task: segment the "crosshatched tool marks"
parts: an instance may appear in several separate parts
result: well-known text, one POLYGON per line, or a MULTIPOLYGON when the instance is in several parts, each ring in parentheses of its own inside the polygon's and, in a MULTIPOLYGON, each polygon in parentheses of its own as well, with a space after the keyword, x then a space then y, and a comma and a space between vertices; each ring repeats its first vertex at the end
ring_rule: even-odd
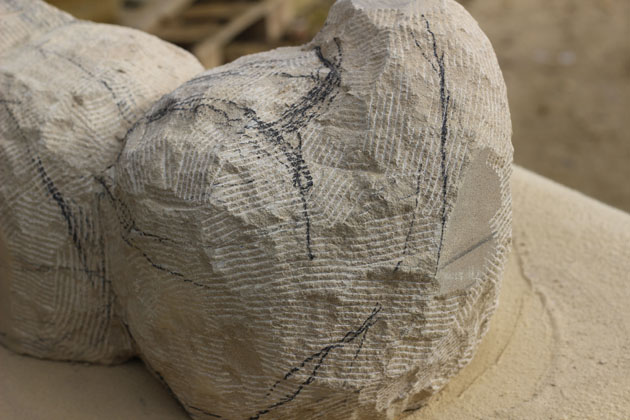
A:
MULTIPOLYGON (((14 133, 22 138, 25 154, 34 168, 33 178, 39 180, 43 186, 45 195, 54 202, 66 227, 67 234, 77 254, 79 261, 79 266, 66 266, 58 264, 36 264, 25 261, 21 263, 29 268, 17 267, 17 270, 43 273, 61 271, 67 271, 74 275, 81 272, 90 283, 90 287, 100 296, 102 306, 90 309, 94 311, 103 310, 101 327, 95 334, 91 334, 90 346, 99 346, 106 338, 105 334, 111 321, 112 309, 114 298, 110 291, 110 282, 106 273, 104 237, 95 222, 93 212, 66 196, 48 173, 40 156, 32 150, 32 141, 25 135, 24 131, 9 105, 17 106, 21 104, 17 101, 2 101, 6 114, 14 126, 14 133)), ((68 331, 51 340, 39 336, 35 339, 47 347, 53 347, 73 337, 73 333, 68 331)))
POLYGON ((101 176, 94 177, 102 186, 111 204, 115 210, 117 217, 121 227, 121 239, 129 246, 137 250, 148 263, 154 268, 177 278, 184 282, 203 289, 208 289, 207 285, 188 278, 183 273, 167 268, 162 263, 157 262, 132 240, 131 235, 132 233, 161 243, 166 242, 172 242, 172 240, 146 231, 139 228, 133 219, 126 204, 120 199, 113 195, 107 181, 101 176))
POLYGON ((322 368, 326 359, 333 350, 343 348, 354 341, 357 337, 361 337, 361 340, 357 347, 352 362, 357 359, 361 350, 366 336, 370 327, 379 321, 378 314, 382 311, 382 306, 377 303, 375 307, 360 327, 345 334, 345 336, 336 342, 328 345, 305 359, 299 365, 288 370, 282 379, 275 382, 265 396, 266 398, 272 395, 278 386, 299 372, 305 370, 308 366, 312 366, 306 379, 300 383, 294 391, 282 397, 276 401, 249 418, 249 420, 257 420, 279 407, 292 401, 299 396, 302 391, 316 380, 318 371, 322 368))
MULTIPOLYGON (((27 195, 9 191, 9 197, 44 200, 40 213, 18 204, 36 223, 21 215, 1 217, 3 237, 16 238, 15 219, 25 226, 54 226, 46 255, 57 255, 57 267, 48 260, 11 265, 11 275, 21 279, 56 276, 71 286, 91 287, 81 270, 97 275, 103 263, 122 312, 113 345, 137 350, 193 418, 252 419, 371 417, 384 420, 419 406, 470 359, 496 304, 498 284, 510 237, 509 188, 509 115, 504 85, 491 47, 471 17, 450 0, 339 0, 333 7, 327 24, 311 44, 257 54, 191 78, 193 71, 136 109, 142 94, 166 85, 160 81, 142 84, 162 55, 136 65, 127 59, 111 70, 91 66, 99 57, 68 54, 70 42, 30 51, 75 74, 99 100, 59 78, 56 83, 69 90, 50 127, 67 133, 63 125, 83 128, 89 135, 57 136, 46 147, 26 151, 7 114, 1 114, 13 143, 5 154, 30 174, 27 195), (78 116, 84 120, 105 122, 106 127, 83 127, 64 117, 78 116), (79 168, 79 178, 58 165, 51 155, 79 168), (180 84, 149 109, 150 104, 180 84), (142 93, 132 94, 136 81, 142 93), (148 110, 131 128, 131 121, 148 110)), ((26 108, 27 94, 0 99, 0 108, 26 108)), ((56 98, 57 90, 47 91, 42 83, 44 105, 39 112, 48 115, 47 98, 56 98)), ((51 346, 66 346, 66 330, 49 339, 51 346)), ((24 68, 11 68, 15 74, 32 71, 33 59, 24 59, 24 68)), ((23 249, 32 256, 45 254, 26 243, 23 249)), ((45 65, 36 76, 47 78, 45 65)), ((15 83, 7 91, 24 87, 15 83)))
POLYGON ((154 37, 126 28, 80 21, 37 0, 19 5, 19 13, 7 16, 0 29, 0 172, 4 182, 0 187, 0 232, 12 262, 0 278, 0 288, 11 304, 0 306, 0 316, 8 322, 8 347, 22 353, 44 358, 105 363, 123 360, 134 353, 113 304, 116 298, 108 269, 110 232, 102 213, 109 199, 94 177, 101 171, 110 168, 123 147, 122 136, 132 123, 160 97, 200 71, 202 67, 192 56, 154 37))
POLYGON ((508 201, 509 123, 502 81, 487 41, 459 5, 430 0, 413 2, 342 0, 335 5, 329 23, 311 44, 257 54, 197 76, 160 101, 129 136, 119 163, 114 192, 124 198, 137 225, 174 241, 161 244, 130 232, 126 238, 138 267, 130 267, 130 277, 139 294, 126 293, 134 314, 134 332, 148 349, 145 355, 162 373, 195 418, 255 419, 305 417, 344 418, 346 412, 386 419, 422 402, 465 364, 496 301, 496 277, 504 260, 504 250, 490 241, 464 288, 441 292, 446 273, 435 270, 470 247, 450 246, 448 228, 465 229, 469 219, 455 225, 453 214, 464 178, 477 175, 468 168, 478 150, 487 149, 502 182, 492 186, 502 198, 474 222, 488 225, 496 214, 498 245, 507 240, 508 214, 502 210, 508 201), (177 325, 168 337, 169 350, 148 348, 172 315, 181 313, 203 320, 199 325, 177 325), (382 328, 373 329, 366 306, 378 301, 388 312, 382 328), (151 268, 165 272, 159 283, 177 292, 177 298, 153 286, 157 277, 151 268), (204 291, 181 286, 193 279, 203 285, 204 291), (207 384, 206 400, 190 383, 207 384), (369 195, 358 208, 355 198, 363 193, 369 195), (356 329, 344 339, 349 325, 356 329))
MULTIPOLYGON (((270 155, 257 143, 262 142, 267 143, 280 150, 285 159, 278 162, 288 170, 292 185, 300 196, 302 217, 305 225, 305 245, 307 256, 312 261, 315 257, 312 248, 312 236, 311 219, 308 202, 308 195, 313 186, 313 177, 303 154, 303 142, 300 130, 306 127, 309 122, 321 115, 325 106, 329 106, 335 98, 342 81, 342 48, 340 39, 334 38, 338 54, 333 58, 325 58, 319 46, 314 47, 313 52, 327 73, 323 77, 319 70, 307 75, 291 75, 279 72, 280 77, 301 77, 313 81, 314 85, 294 103, 289 104, 278 120, 266 121, 260 117, 255 109, 241 105, 232 101, 219 98, 205 97, 201 94, 178 101, 173 99, 167 100, 144 120, 149 123, 157 121, 174 112, 180 112, 196 114, 203 110, 215 113, 221 117, 221 123, 235 129, 237 133, 249 139, 249 143, 256 152, 268 157, 270 155)), ((206 76, 201 76, 191 80, 187 85, 196 84, 209 80, 238 74, 238 72, 230 71, 206 76)))

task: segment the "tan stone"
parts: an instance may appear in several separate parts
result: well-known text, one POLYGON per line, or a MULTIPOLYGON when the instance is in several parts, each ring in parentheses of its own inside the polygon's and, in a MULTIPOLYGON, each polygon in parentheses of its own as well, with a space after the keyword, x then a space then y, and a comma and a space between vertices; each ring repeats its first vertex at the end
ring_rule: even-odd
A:
POLYGON ((130 132, 116 170, 112 211, 121 222, 118 253, 110 258, 114 286, 133 337, 148 365, 165 381, 189 413, 195 418, 296 419, 389 419, 421 405, 471 359, 497 303, 499 281, 509 247, 511 213, 509 183, 511 168, 510 120, 504 84, 492 47, 472 18, 454 1, 340 1, 332 9, 326 25, 310 44, 249 56, 197 76, 157 102, 130 132))
POLYGON ((200 64, 189 54, 152 36, 134 30, 79 21, 40 2, 3 0, 0 4, 0 330, 0 341, 15 351, 39 357, 100 362, 119 361, 133 354, 132 344, 116 308, 105 253, 108 229, 99 215, 100 210, 109 199, 99 179, 120 154, 127 130, 158 98, 201 70, 200 64))
MULTIPOLYGON (((0 173, 4 182, 0 186, 0 340, 14 350, 41 357, 106 362, 124 359, 138 350, 149 367, 169 386, 191 416, 200 418, 347 419, 389 419, 420 406, 471 359, 496 306, 499 283, 510 242, 510 123, 504 84, 491 45, 469 15, 453 1, 341 0, 334 6, 324 29, 308 45, 249 56, 195 77, 145 110, 161 95, 195 74, 199 63, 179 50, 137 31, 60 19, 54 29, 39 31, 25 8, 26 29, 3 47, 0 64, 0 173)), ((45 17, 41 3, 33 11, 45 17)))
POLYGON ((10 49, 20 45, 47 32, 76 21, 72 16, 57 9, 40 0, 2 0, 0 3, 0 54, 4 53, 10 49))

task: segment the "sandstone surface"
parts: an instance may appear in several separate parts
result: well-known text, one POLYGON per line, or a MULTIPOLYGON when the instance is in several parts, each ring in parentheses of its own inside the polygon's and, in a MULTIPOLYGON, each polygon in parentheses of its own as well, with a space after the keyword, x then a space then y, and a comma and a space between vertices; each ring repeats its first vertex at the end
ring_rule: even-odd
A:
POLYGON ((133 337, 145 360, 195 418, 264 419, 389 419, 420 406, 471 359, 496 306, 501 273, 509 249, 511 216, 509 182, 512 155, 510 119, 504 83, 492 47, 472 18, 454 1, 342 0, 333 5, 326 25, 310 44, 248 56, 195 77, 156 103, 130 131, 116 169, 111 215, 119 219, 118 251, 110 260, 115 289, 133 337))
POLYGON ((39 1, 19 1, 1 0, 0 8, 0 341, 13 350, 38 357, 106 363, 126 359, 134 353, 132 342, 116 308, 105 252, 109 228, 104 225, 101 210, 109 198, 101 180, 121 152, 125 135, 132 124, 162 95, 202 70, 193 55, 145 33, 120 27, 79 21, 39 1))

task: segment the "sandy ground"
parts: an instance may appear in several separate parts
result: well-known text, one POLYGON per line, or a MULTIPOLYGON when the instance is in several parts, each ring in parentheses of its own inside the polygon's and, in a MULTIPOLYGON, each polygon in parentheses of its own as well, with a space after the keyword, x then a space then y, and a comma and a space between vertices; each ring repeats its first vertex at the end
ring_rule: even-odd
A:
MULTIPOLYGON (((406 416, 404 420, 538 419, 543 420, 619 420, 627 418, 630 408, 630 291, 626 284, 630 279, 630 215, 612 208, 524 170, 516 169, 514 179, 514 246, 504 277, 499 308, 493 318, 489 330, 472 362, 423 408, 406 416)), ((188 416, 138 361, 114 367, 92 366, 46 361, 16 355, 0 347, 0 418, 33 420, 134 419, 184 420, 188 416)))

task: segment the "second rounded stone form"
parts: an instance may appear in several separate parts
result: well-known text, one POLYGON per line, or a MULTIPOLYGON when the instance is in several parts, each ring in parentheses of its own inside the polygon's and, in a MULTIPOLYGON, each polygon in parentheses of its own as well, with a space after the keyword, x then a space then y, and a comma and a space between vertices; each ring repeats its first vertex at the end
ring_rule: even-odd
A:
POLYGON ((160 96, 170 91, 202 70, 197 60, 187 52, 142 32, 122 27, 79 21, 41 1, 25 0, 17 2, 0 0, 0 343, 18 352, 42 358, 108 363, 123 361, 136 353, 117 306, 107 265, 111 233, 101 214, 111 200, 102 180, 121 152, 126 132, 160 96))

